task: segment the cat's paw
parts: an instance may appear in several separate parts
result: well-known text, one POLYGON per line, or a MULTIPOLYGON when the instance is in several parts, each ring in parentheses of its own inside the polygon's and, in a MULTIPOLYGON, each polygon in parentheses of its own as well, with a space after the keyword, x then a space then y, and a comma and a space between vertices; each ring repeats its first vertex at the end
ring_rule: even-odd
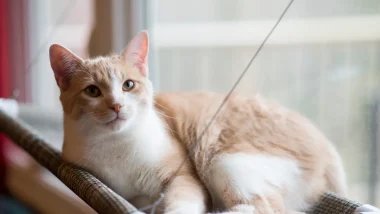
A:
POLYGON ((6 99, 0 98, 0 110, 4 112, 8 115, 15 118, 16 117, 18 116, 19 111, 19 107, 17 101, 12 99, 6 99))
POLYGON ((189 202, 179 202, 181 203, 177 203, 171 209, 167 209, 165 212, 165 214, 204 214, 205 212, 204 208, 199 206, 197 206, 197 204, 189 202))
MULTIPOLYGON (((253 214, 257 213, 254 211, 256 210, 254 206, 250 205, 242 204, 241 205, 237 205, 233 207, 232 207, 230 211, 219 212, 209 213, 207 214, 253 214)), ((267 214, 271 214, 269 213, 264 213, 267 214)))
POLYGON ((245 214, 247 213, 239 212, 232 211, 230 212, 225 212, 211 213, 206 213, 209 214, 245 214))
POLYGON ((169 210, 171 211, 166 211, 165 214, 203 214, 203 212, 199 212, 199 210, 195 209, 187 208, 189 209, 183 208, 176 208, 178 209, 169 210))

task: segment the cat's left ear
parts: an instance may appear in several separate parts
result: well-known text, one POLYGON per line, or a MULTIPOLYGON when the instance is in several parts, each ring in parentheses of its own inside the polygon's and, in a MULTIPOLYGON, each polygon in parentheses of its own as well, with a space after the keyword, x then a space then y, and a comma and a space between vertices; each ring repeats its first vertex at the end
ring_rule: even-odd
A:
POLYGON ((131 40, 121 55, 124 62, 128 62, 135 66, 140 72, 143 76, 148 76, 148 63, 147 59, 149 50, 149 39, 148 32, 146 31, 141 31, 131 40))

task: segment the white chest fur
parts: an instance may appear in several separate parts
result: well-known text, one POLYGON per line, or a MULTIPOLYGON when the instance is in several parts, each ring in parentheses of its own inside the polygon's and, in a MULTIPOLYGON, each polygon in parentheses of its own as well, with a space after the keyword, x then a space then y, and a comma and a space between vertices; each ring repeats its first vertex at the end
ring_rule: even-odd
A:
POLYGON ((115 191, 127 199, 142 195, 153 197, 157 197, 162 189, 161 182, 157 176, 157 168, 165 154, 169 150, 171 145, 169 139, 166 134, 165 129, 158 117, 154 115, 153 117, 149 117, 149 121, 141 122, 130 130, 116 133, 108 134, 97 132, 91 134, 84 137, 75 127, 75 124, 69 124, 73 122, 65 121, 65 142, 63 150, 63 155, 66 160, 77 164, 92 172, 115 191))

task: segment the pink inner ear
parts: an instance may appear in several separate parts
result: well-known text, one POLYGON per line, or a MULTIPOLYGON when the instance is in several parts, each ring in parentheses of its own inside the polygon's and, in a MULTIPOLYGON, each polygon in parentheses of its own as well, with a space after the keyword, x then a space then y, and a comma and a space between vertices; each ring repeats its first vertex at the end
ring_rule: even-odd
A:
POLYGON ((124 51, 122 55, 125 61, 127 62, 131 62, 134 66, 138 68, 142 75, 146 76, 148 74, 147 55, 148 57, 149 48, 149 44, 148 33, 145 31, 141 31, 143 32, 138 33, 130 42, 127 47, 124 51))
POLYGON ((70 78, 72 72, 74 67, 75 67, 80 63, 81 59, 71 52, 65 48, 59 45, 54 44, 50 48, 49 52, 50 58, 50 63, 52 68, 54 72, 54 74, 57 84, 61 89, 65 90, 69 86, 70 78))

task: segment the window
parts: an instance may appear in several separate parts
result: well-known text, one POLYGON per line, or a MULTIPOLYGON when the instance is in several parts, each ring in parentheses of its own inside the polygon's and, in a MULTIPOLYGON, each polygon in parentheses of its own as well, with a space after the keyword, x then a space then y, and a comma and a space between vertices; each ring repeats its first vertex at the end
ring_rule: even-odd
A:
POLYGON ((50 67, 48 50, 50 45, 54 43, 62 44, 74 52, 81 57, 88 57, 87 48, 89 41, 93 23, 94 4, 94 0, 80 0, 62 1, 40 0, 33 0, 29 5, 29 29, 31 29, 29 35, 29 61, 26 73, 29 77, 31 81, 31 89, 30 98, 33 103, 41 106, 53 108, 61 108, 60 103, 58 98, 59 92, 50 67))
MULTIPOLYGON (((332 2, 327 0, 317 1, 295 1, 288 12, 239 85, 237 91, 250 95, 258 92, 306 115, 323 131, 336 146, 343 159, 348 176, 349 197, 358 201, 380 205, 380 183, 379 168, 380 142, 377 136, 376 125, 380 118, 375 116, 375 106, 378 101, 380 74, 380 31, 378 25, 380 21, 380 2, 376 0, 340 0, 332 2)), ((160 91, 199 90, 207 90, 228 92, 256 50, 287 4, 288 0, 276 1, 243 0, 231 1, 227 0, 193 1, 159 0, 156 4, 156 18, 152 26, 153 44, 156 51, 156 66, 158 77, 155 82, 160 91)))

